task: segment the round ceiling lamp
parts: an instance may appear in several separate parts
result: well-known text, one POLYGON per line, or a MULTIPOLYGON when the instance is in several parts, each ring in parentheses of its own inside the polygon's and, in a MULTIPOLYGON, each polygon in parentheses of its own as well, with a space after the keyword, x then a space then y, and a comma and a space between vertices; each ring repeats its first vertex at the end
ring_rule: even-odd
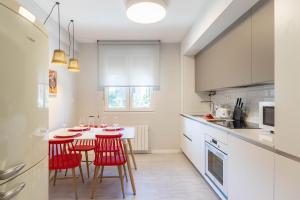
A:
POLYGON ((127 0, 127 17, 134 22, 142 24, 150 24, 158 22, 162 20, 166 15, 166 2, 163 0, 127 0))

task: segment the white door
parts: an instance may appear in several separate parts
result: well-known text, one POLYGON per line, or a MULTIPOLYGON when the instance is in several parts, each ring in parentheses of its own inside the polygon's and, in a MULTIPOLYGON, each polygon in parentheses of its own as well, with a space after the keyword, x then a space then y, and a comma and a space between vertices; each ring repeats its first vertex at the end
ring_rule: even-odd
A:
POLYGON ((31 167, 43 159, 47 154, 47 143, 43 141, 43 136, 44 132, 48 127, 47 88, 48 78, 48 37, 35 26, 27 20, 1 4, 0 5, 0 86, 1 90, 0 95, 0 180, 0 184, 8 180, 11 174, 5 177, 1 176, 6 170, 24 163, 25 167, 19 173, 31 167))
POLYGON ((14 179, 0 186, 0 191, 1 195, 9 195, 9 192, 13 197, 6 199, 13 200, 47 200, 48 198, 48 159, 46 158, 34 167, 23 174, 20 175, 14 179))

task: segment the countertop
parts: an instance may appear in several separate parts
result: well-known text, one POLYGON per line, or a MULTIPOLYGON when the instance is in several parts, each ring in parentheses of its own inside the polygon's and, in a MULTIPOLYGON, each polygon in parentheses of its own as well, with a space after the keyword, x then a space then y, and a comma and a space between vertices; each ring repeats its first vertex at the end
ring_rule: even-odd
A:
POLYGON ((245 141, 261 147, 271 151, 274 151, 274 134, 272 134, 261 129, 230 129, 210 122, 201 117, 196 117, 192 115, 183 113, 181 113, 181 116, 200 122, 215 128, 220 129, 232 135, 245 141))

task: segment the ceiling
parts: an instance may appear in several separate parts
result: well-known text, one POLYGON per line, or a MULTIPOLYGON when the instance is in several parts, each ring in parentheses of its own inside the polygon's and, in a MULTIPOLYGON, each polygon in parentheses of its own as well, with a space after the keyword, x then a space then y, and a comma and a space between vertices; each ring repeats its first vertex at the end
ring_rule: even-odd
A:
MULTIPOLYGON (((65 29, 70 19, 74 19, 76 32, 76 40, 80 42, 94 42, 97 40, 160 40, 163 42, 180 42, 184 37, 200 14, 205 5, 212 2, 212 0, 168 0, 167 16, 159 23, 147 25, 137 24, 127 19, 124 0, 60 0, 61 6, 61 17, 62 25, 65 29)), ((55 2, 55 0, 33 0, 44 10, 48 13, 55 2)), ((56 11, 51 16, 54 21, 57 18, 56 11)))

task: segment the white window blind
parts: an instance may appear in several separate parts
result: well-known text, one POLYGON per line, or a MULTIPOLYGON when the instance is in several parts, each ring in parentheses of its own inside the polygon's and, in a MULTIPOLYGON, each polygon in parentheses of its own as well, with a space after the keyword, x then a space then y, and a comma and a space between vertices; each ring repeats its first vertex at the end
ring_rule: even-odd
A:
POLYGON ((102 89, 105 87, 159 87, 160 71, 160 42, 118 42, 98 41, 98 88, 102 89))

